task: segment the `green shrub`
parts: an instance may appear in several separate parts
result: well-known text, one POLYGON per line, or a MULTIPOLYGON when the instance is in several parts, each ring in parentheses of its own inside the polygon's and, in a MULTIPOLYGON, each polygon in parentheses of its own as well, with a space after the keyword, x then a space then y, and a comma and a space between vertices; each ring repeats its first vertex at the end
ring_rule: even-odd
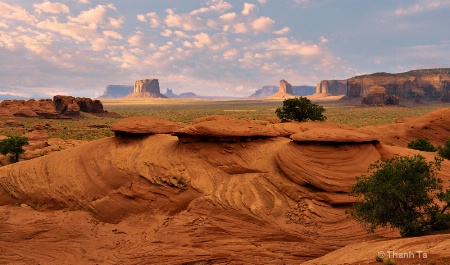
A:
POLYGON ((450 227, 449 214, 445 213, 450 205, 450 191, 443 192, 441 179, 436 177, 436 172, 440 169, 441 159, 436 157, 434 162, 427 162, 423 156, 417 154, 413 157, 407 156, 397 157, 392 160, 380 160, 368 167, 371 172, 370 176, 363 175, 356 178, 357 182, 351 189, 349 195, 358 199, 347 212, 359 222, 366 226, 369 232, 373 232, 379 226, 383 227, 398 228, 402 236, 417 236, 429 231, 446 229, 450 227), (446 204, 442 207, 435 202, 439 200, 446 204))
POLYGON ((448 159, 450 159, 450 139, 446 141, 444 147, 439 146, 437 147, 438 151, 438 154, 442 157, 448 159))
POLYGON ((275 112, 278 118, 280 118, 283 122, 290 121, 297 121, 301 122, 310 120, 311 121, 323 121, 327 119, 323 114, 325 111, 325 107, 321 106, 316 103, 312 103, 308 98, 304 97, 295 97, 297 98, 284 99, 282 108, 278 107, 275 112))
POLYGON ((10 154, 10 161, 14 163, 19 161, 19 158, 21 154, 25 152, 26 151, 22 148, 24 145, 28 145, 28 138, 20 136, 9 136, 9 137, 1 141, 0 142, 0 154, 1 154, 5 155, 10 154))
POLYGON ((417 150, 431 152, 435 152, 436 150, 436 149, 427 139, 423 138, 420 138, 415 141, 410 141, 412 142, 408 143, 408 148, 417 150))

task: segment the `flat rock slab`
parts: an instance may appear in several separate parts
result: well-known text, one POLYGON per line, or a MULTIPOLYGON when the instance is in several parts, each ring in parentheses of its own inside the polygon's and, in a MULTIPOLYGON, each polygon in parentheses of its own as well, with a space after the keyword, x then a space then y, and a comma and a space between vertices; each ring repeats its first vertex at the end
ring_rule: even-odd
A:
POLYGON ((290 138, 296 142, 324 142, 331 143, 329 142, 342 143, 360 143, 375 142, 379 140, 376 138, 364 133, 353 130, 349 130, 337 128, 330 128, 324 129, 318 128, 314 128, 309 130, 291 135, 290 138))
POLYGON ((136 134, 169 134, 177 131, 182 128, 184 128, 182 124, 175 123, 171 121, 163 119, 150 117, 129 117, 121 120, 111 126, 111 130, 115 132, 123 133, 136 134))

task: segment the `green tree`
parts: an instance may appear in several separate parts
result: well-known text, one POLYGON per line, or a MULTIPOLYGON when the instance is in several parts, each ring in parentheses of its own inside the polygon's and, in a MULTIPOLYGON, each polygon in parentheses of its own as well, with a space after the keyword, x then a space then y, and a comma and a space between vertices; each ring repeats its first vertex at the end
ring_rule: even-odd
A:
POLYGON ((415 141, 410 141, 412 142, 408 143, 408 148, 417 150, 431 152, 435 152, 436 150, 436 149, 427 139, 423 138, 420 138, 415 141))
POLYGON ((448 140, 447 140, 444 146, 444 147, 439 146, 437 147, 438 151, 438 154, 442 157, 448 159, 450 159, 450 139, 448 140))
POLYGON ((0 154, 1 154, 5 155, 10 154, 10 160, 15 163, 19 161, 19 156, 26 151, 23 148, 24 145, 28 145, 28 138, 20 136, 9 136, 9 137, 1 141, 0 142, 0 154))
POLYGON ((450 228, 450 215, 446 212, 450 203, 450 191, 442 192, 442 180, 435 175, 440 168, 442 159, 436 157, 434 162, 427 162, 422 155, 416 155, 412 157, 408 156, 398 157, 392 160, 380 160, 368 167, 371 172, 370 176, 364 175, 357 177, 357 182, 351 189, 349 195, 358 199, 347 212, 359 222, 366 226, 369 232, 373 232, 376 227, 383 227, 398 228, 402 236, 417 236, 429 231, 450 228), (446 202, 443 207, 438 206, 437 201, 446 202))
POLYGON ((325 111, 325 107, 321 106, 316 103, 312 103, 308 98, 304 97, 297 97, 295 98, 285 99, 281 108, 277 108, 275 112, 278 118, 280 118, 283 122, 290 121, 297 121, 301 122, 310 120, 311 121, 323 121, 327 119, 323 114, 325 111))

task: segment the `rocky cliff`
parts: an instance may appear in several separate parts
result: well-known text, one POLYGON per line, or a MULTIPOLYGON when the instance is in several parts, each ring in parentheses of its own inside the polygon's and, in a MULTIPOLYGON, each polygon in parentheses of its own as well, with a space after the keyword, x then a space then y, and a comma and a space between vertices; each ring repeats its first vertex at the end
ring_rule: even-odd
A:
POLYGON ((105 90, 104 93, 98 98, 121 98, 125 97, 134 91, 134 86, 128 85, 108 85, 105 90))
POLYGON ((388 73, 376 73, 368 75, 357 76, 347 80, 347 89, 346 98, 362 98, 368 96, 371 86, 380 86, 385 88, 388 96, 396 96, 402 99, 416 99, 436 100, 449 101, 450 68, 442 68, 440 69, 431 69, 415 70, 403 73, 394 74, 388 73))
POLYGON ((286 98, 295 97, 295 95, 293 95, 292 85, 290 83, 283 79, 284 80, 280 80, 280 85, 277 93, 276 93, 269 97, 269 98, 278 99, 282 99, 286 98))
POLYGON ((324 80, 320 82, 319 82, 316 87, 316 94, 323 94, 336 95, 334 96, 341 95, 345 95, 347 91, 347 80, 324 80))
POLYGON ((126 98, 137 98, 141 97, 154 98, 167 98, 166 96, 160 93, 159 80, 157 79, 145 79, 143 80, 136 80, 135 82, 134 89, 133 93, 129 94, 126 98))

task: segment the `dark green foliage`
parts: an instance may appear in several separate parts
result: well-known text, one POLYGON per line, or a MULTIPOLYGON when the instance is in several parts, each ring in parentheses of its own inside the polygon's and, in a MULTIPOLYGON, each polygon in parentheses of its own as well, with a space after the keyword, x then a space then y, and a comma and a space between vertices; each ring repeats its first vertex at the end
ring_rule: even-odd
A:
POLYGON ((371 172, 370 176, 363 175, 357 178, 357 182, 352 188, 349 195, 358 198, 357 202, 353 204, 348 213, 358 221, 362 223, 368 228, 369 232, 373 232, 376 227, 383 227, 398 228, 402 236, 417 236, 429 231, 446 229, 450 228, 450 215, 446 213, 450 200, 450 191, 442 192, 442 180, 436 177, 436 171, 440 170, 441 159, 436 157, 434 162, 427 162, 422 155, 398 157, 392 160, 379 160, 368 168, 371 172), (435 202, 439 200, 447 203, 442 208, 435 202))
POLYGON ((26 151, 22 148, 24 145, 28 145, 28 138, 20 136, 9 136, 9 137, 1 141, 0 142, 0 154, 1 154, 5 155, 10 154, 10 161, 14 163, 19 161, 19 158, 21 154, 25 152, 26 151))
POLYGON ((301 122, 310 120, 311 121, 323 121, 327 118, 322 114, 325 112, 325 108, 321 106, 316 103, 312 103, 308 98, 304 97, 298 97, 294 98, 286 99, 283 102, 283 106, 276 109, 275 113, 283 122, 290 121, 297 121, 301 122))
POLYGON ((448 159, 450 159, 450 139, 448 140, 447 140, 444 146, 444 147, 439 146, 437 147, 438 151, 438 154, 442 157, 448 159))
POLYGON ((420 138, 415 141, 410 141, 412 142, 408 143, 408 148, 417 150, 431 152, 435 152, 436 150, 436 149, 427 139, 423 138, 420 138))

